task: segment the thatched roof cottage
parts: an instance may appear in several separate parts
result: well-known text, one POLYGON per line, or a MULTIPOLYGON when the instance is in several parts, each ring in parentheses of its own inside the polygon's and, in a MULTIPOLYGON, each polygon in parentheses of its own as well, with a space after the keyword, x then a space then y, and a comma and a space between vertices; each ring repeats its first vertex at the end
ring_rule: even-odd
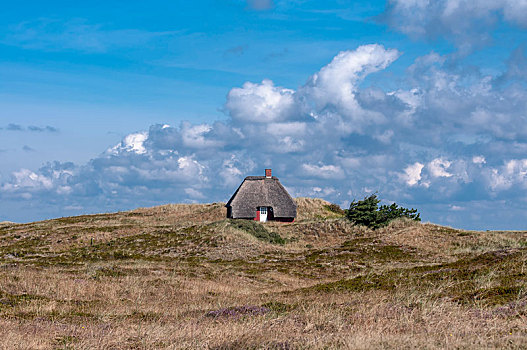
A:
POLYGON ((226 205, 228 218, 257 220, 263 222, 270 220, 292 222, 296 216, 297 210, 295 202, 277 178, 272 175, 271 169, 265 169, 265 176, 247 176, 242 183, 230 199, 226 205))

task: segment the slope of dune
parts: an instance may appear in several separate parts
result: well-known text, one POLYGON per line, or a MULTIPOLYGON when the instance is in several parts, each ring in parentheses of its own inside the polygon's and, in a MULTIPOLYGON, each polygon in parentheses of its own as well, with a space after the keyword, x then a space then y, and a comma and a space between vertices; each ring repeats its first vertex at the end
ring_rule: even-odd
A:
POLYGON ((225 219, 225 204, 175 204, 116 213, 78 216, 24 224, 0 223, 0 334, 3 348, 16 349, 80 348, 143 349, 191 349, 402 348, 521 348, 527 346, 527 232, 475 232, 400 219, 377 231, 354 225, 340 214, 329 210, 329 203, 321 199, 297 198, 298 216, 294 223, 262 223, 225 219))

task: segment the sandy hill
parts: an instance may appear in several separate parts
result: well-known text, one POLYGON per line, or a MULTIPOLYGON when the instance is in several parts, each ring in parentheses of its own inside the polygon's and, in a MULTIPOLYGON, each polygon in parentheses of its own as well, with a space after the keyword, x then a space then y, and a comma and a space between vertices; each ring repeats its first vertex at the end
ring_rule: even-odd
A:
POLYGON ((527 232, 474 232, 403 220, 392 222, 388 227, 375 231, 355 226, 340 214, 329 210, 329 203, 320 199, 298 198, 298 219, 293 223, 261 223, 225 219, 225 204, 176 204, 109 214, 87 215, 23 224, 3 223, 0 228, 0 334, 4 348, 134 348, 147 349, 178 348, 255 349, 332 348, 519 348, 527 346, 527 232))

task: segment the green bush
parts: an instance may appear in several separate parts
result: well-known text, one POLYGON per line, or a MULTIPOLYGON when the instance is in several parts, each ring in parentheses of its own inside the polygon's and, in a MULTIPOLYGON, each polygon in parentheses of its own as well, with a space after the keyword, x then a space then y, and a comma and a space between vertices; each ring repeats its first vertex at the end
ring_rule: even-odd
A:
POLYGON ((405 217, 417 221, 421 221, 420 215, 417 211, 417 209, 409 209, 400 207, 395 203, 389 205, 383 205, 379 206, 380 201, 375 193, 361 200, 352 202, 349 209, 346 214, 347 218, 357 224, 366 226, 375 229, 385 226, 391 221, 395 219, 405 217))
POLYGON ((239 220, 231 220, 232 226, 236 228, 244 231, 250 234, 260 240, 271 243, 276 244, 284 245, 287 241, 277 233, 268 231, 263 225, 254 221, 248 220, 239 220))

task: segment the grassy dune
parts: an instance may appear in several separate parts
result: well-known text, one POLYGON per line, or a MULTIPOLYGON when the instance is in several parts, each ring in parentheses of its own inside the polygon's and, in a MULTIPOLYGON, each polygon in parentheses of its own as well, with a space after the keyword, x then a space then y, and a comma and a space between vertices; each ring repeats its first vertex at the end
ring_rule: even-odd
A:
POLYGON ((222 203, 199 205, 169 205, 117 213, 64 218, 27 224, 1 223, 0 228, 0 342, 4 349, 188 349, 250 349, 413 348, 424 349, 447 348, 527 348, 527 232, 474 232, 402 220, 376 231, 352 225, 339 214, 328 209, 328 203, 318 199, 299 198, 299 219, 290 224, 224 220, 225 210, 222 203))

